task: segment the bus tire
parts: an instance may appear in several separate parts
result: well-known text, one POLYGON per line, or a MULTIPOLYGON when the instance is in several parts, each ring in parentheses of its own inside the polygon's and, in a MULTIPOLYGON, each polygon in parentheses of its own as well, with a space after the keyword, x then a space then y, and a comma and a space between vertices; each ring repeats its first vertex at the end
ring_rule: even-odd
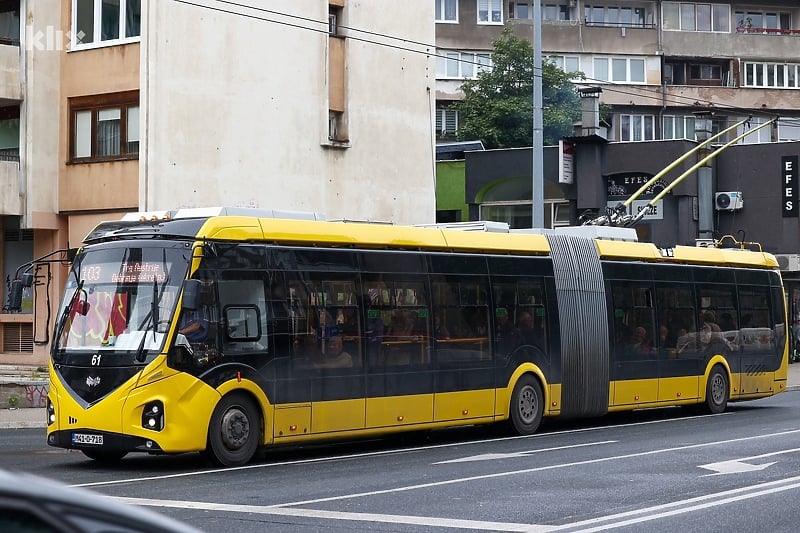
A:
POLYGON ((724 412, 726 408, 729 394, 728 378, 724 369, 719 365, 715 365, 711 370, 706 386, 706 400, 702 410, 709 414, 718 414, 724 412))
POLYGON ((530 375, 524 375, 519 380, 515 386, 511 397, 510 412, 510 418, 511 426, 515 433, 519 435, 531 435, 535 433, 541 422, 543 414, 544 400, 542 389, 538 381, 530 375))
POLYGON ((81 449, 81 451, 86 457, 99 463, 112 464, 117 462, 126 456, 128 452, 124 451, 119 451, 95 449, 81 449))
POLYGON ((217 464, 230 467, 243 465, 250 461, 256 452, 261 436, 261 421, 259 409, 253 400, 244 394, 234 393, 222 398, 213 412, 209 426, 208 435, 207 451, 210 458, 217 464))

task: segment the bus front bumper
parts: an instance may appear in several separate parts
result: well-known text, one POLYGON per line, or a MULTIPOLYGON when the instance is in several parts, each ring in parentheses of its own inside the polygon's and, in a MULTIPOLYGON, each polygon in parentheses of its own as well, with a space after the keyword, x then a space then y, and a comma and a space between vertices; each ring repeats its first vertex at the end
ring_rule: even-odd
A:
POLYGON ((143 452, 156 454, 164 453, 158 443, 154 440, 136 436, 79 428, 53 431, 47 434, 47 444, 54 447, 82 450, 107 451, 143 452))

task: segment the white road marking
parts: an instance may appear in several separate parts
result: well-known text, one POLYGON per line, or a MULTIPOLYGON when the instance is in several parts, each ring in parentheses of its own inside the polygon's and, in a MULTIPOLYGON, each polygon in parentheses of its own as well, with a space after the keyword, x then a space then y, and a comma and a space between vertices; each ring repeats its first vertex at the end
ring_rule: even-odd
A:
POLYGON ((115 497, 113 499, 129 504, 160 507, 272 515, 335 520, 375 522, 424 526, 497 531, 544 533, 552 531, 557 528, 551 526, 500 522, 478 521, 432 517, 345 512, 305 509, 289 509, 283 507, 244 505, 219 504, 200 502, 115 497))
POLYGON ((527 524, 508 522, 496 522, 404 515, 344 512, 308 509, 288 508, 284 506, 264 506, 221 504, 217 503, 121 497, 111 497, 123 503, 155 507, 272 515, 304 518, 387 523, 493 531, 544 533, 559 531, 577 531, 588 533, 623 527, 701 510, 800 488, 800 476, 705 495, 625 512, 559 525, 527 524))
POLYGON ((536 453, 552 451, 560 451, 570 449, 593 446, 604 444, 616 443, 619 441, 610 440, 608 441, 602 441, 566 446, 539 449, 510 453, 488 453, 433 463, 435 465, 457 463, 480 461, 526 457, 536 453))
POLYGON ((287 461, 247 465, 239 467, 228 467, 164 475, 122 479, 72 485, 79 487, 92 487, 116 485, 205 475, 244 470, 249 470, 291 465, 299 465, 330 461, 397 454, 443 448, 450 448, 510 440, 529 439, 540 439, 567 434, 591 432, 600 430, 632 427, 655 424, 659 424, 698 418, 728 416, 733 413, 722 413, 714 415, 703 415, 692 417, 682 417, 674 419, 639 422, 627 424, 616 424, 586 428, 582 428, 525 436, 516 436, 501 438, 484 439, 410 448, 386 450, 356 454, 349 454, 291 461, 287 461))
POLYGON ((735 473, 743 473, 762 470, 776 463, 772 462, 754 465, 749 463, 749 461, 765 458, 788 453, 795 453, 800 451, 800 448, 792 448, 794 449, 781 450, 764 454, 748 457, 717 462, 698 466, 702 468, 714 471, 714 474, 708 474, 702 477, 720 475, 735 473))

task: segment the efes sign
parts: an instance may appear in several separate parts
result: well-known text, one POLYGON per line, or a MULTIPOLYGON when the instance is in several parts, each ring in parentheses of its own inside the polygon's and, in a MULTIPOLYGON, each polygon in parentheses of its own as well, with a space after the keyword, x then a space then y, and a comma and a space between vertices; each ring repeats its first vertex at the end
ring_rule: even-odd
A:
POLYGON ((798 217, 798 193, 797 189, 798 185, 798 156, 783 156, 781 162, 783 200, 782 213, 784 218, 798 217))
MULTIPOLYGON (((654 175, 645 173, 616 173, 605 176, 607 187, 607 208, 613 208, 623 201, 628 199, 651 180, 654 175)), ((655 183, 648 185, 641 195, 628 206, 627 215, 638 215, 641 211, 647 209, 645 214, 641 220, 660 220, 664 218, 663 211, 663 200, 660 200, 653 205, 647 205, 652 198, 666 189, 667 183, 662 179, 658 179, 655 183)))
MULTIPOLYGON (((653 175, 646 173, 629 173, 616 173, 605 176, 607 188, 607 194, 609 199, 626 199, 638 191, 644 185, 652 179, 653 175)), ((654 196, 661 192, 667 187, 667 183, 663 179, 659 179, 653 184, 649 185, 647 189, 643 192, 642 197, 654 196)))

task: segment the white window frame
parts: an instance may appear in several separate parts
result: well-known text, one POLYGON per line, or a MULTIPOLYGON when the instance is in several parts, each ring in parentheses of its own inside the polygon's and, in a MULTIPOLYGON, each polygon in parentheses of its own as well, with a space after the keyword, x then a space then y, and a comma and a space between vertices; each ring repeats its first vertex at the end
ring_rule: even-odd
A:
POLYGON ((441 18, 436 18, 435 21, 437 23, 444 23, 457 24, 459 21, 459 0, 435 0, 436 4, 436 8, 438 8, 441 14, 441 18), (447 4, 455 4, 455 18, 452 19, 446 18, 447 10, 447 4))
POLYGON ((437 52, 436 63, 436 79, 473 79, 477 78, 478 73, 484 69, 491 69, 491 53, 486 51, 477 52, 473 51, 442 50, 437 52), (456 68, 456 74, 448 74, 448 69, 454 65, 456 68))
POLYGON ((457 132, 459 119, 457 110, 453 109, 438 108, 436 111, 436 122, 435 126, 436 134, 440 136, 449 135, 455 135, 457 132), (447 126, 452 124, 453 128, 452 129, 447 126))
MULTIPOLYGON (((541 21, 559 21, 564 22, 573 20, 573 9, 568 1, 563 0, 559 2, 553 2, 541 3, 541 21), (555 18, 551 15, 555 13, 555 18)), ((509 1, 508 19, 529 20, 533 19, 533 0, 524 0, 520 1, 509 1), (527 12, 527 16, 523 17, 518 16, 517 9, 521 5, 525 5, 527 12)))
POLYGON ((742 74, 741 87, 765 88, 782 89, 791 89, 795 90, 800 89, 800 63, 781 63, 759 62, 744 62, 742 68, 742 74))
POLYGON ((560 69, 566 73, 579 72, 581 71, 581 65, 580 56, 572 55, 552 55, 547 58, 560 69))
POLYGON ((666 1, 662 4, 661 22, 662 28, 666 31, 680 31, 706 33, 730 33, 732 24, 731 13, 731 5, 706 2, 688 2, 666 1), (709 21, 711 28, 699 30, 697 28, 697 18, 698 7, 709 8, 711 20, 709 21), (727 22, 727 27, 721 28, 717 26, 716 12, 721 9, 727 11, 727 15, 725 18, 727 22), (677 20, 672 22, 677 25, 670 26, 664 12, 670 8, 677 8, 677 20), (692 11, 692 27, 684 27, 683 12, 692 11))
MULTIPOLYGON (((766 126, 741 139, 740 144, 760 144, 772 142, 772 131, 774 125, 768 127, 766 126)), ((768 119, 764 117, 755 117, 748 123, 750 124, 740 125, 737 129, 737 137, 744 134, 767 121, 768 119)))
POLYGON ((503 0, 476 0, 477 14, 477 24, 482 25, 501 25, 504 23, 503 16, 503 0), (486 5, 487 20, 481 20, 481 3, 486 5))
POLYGON ((592 58, 592 74, 591 79, 595 81, 619 84, 646 84, 646 71, 647 67, 645 59, 641 58, 620 57, 612 56, 597 56, 592 58), (625 79, 615 79, 614 74, 614 64, 620 61, 625 61, 625 79), (641 70, 642 80, 633 80, 633 74, 639 70, 632 68, 632 64, 641 65, 641 70), (597 71, 598 63, 605 63, 606 76, 600 77, 597 71))
MULTIPOLYGON (((126 26, 127 16, 127 0, 120 0, 119 38, 106 40, 101 40, 102 28, 102 0, 93 0, 93 34, 94 40, 90 42, 82 42, 77 35, 78 31, 77 10, 79 0, 71 0, 71 15, 70 50, 83 50, 140 42, 141 38, 141 28, 142 22, 140 19, 140 34, 135 36, 125 37, 127 30, 126 26)), ((143 3, 147 0, 140 0, 143 3)))
POLYGON ((695 116, 665 115, 662 118, 662 139, 666 140, 673 139, 689 139, 696 140, 695 125, 695 116), (678 124, 682 134, 676 133, 678 124))
POLYGON ((655 115, 645 114, 619 114, 619 141, 626 142, 639 142, 655 140, 655 115), (629 138, 623 135, 624 131, 623 126, 627 121, 629 138), (647 135, 648 131, 647 126, 648 122, 650 125, 650 136, 647 135), (636 138, 635 130, 638 130, 640 138, 636 138))

